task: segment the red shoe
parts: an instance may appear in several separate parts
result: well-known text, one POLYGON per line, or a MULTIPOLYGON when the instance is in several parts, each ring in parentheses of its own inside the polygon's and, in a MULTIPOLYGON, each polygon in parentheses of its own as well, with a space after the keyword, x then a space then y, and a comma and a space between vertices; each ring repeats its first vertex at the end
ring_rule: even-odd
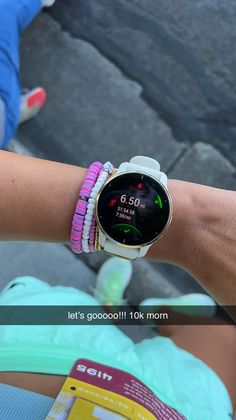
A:
POLYGON ((22 93, 21 97, 20 118, 20 123, 22 123, 32 118, 38 114, 45 104, 47 95, 46 96, 46 92, 43 88, 39 87, 22 93))

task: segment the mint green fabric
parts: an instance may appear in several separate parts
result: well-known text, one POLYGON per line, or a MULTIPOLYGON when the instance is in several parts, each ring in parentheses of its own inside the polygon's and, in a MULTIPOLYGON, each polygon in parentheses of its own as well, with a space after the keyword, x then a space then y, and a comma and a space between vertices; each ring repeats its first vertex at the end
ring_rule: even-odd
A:
MULTIPOLYGON (((179 348, 168 338, 158 337, 135 344, 115 326, 81 326, 0 326, 0 371, 19 371, 67 375, 76 359, 80 358, 86 358, 125 370, 134 375, 150 387, 161 400, 174 408, 191 420, 229 420, 229 416, 232 412, 232 405, 227 390, 218 376, 209 367, 189 353, 179 348)), ((56 286, 52 287, 46 283, 31 277, 21 277, 10 282, 0 295, 0 305, 74 305, 78 306, 99 304, 94 298, 85 293, 69 287, 56 286)))

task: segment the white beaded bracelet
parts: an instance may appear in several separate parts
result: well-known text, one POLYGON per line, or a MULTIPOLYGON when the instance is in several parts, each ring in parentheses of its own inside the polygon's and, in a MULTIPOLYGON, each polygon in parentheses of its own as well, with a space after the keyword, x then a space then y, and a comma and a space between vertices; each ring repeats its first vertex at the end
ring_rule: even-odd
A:
POLYGON ((82 237, 82 248, 85 253, 89 253, 90 252, 89 243, 89 234, 95 208, 96 203, 96 199, 102 187, 106 181, 109 175, 113 172, 114 168, 114 166, 110 163, 112 162, 106 162, 103 166, 103 167, 94 186, 91 191, 89 199, 83 226, 82 237))

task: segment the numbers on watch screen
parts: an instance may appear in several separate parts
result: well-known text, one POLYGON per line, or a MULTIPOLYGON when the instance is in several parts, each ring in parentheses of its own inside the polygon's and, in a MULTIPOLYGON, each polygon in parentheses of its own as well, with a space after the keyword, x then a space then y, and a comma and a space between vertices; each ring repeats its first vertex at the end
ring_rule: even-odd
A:
POLYGON ((125 194, 123 194, 120 199, 121 203, 123 204, 127 204, 131 206, 134 205, 135 207, 139 207, 140 205, 140 199, 138 198, 132 197, 134 196, 127 197, 127 195, 125 194))

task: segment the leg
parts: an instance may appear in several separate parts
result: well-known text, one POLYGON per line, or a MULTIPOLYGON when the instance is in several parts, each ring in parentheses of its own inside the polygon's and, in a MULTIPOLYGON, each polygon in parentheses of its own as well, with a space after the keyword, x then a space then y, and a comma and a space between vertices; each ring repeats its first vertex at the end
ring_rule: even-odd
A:
POLYGON ((177 346, 191 353, 204 362, 216 372, 223 382, 228 390, 235 410, 236 406, 236 367, 235 363, 236 345, 236 328, 231 325, 184 325, 183 321, 183 325, 166 325, 158 326, 158 329, 161 334, 165 336, 170 337, 177 346))
POLYGON ((5 117, 4 126, 3 142, 0 147, 5 147, 13 135, 18 123, 20 106, 20 99, 19 48, 20 34, 42 8, 42 4, 41 0, 0 0, 0 8, 1 12, 0 17, 0 96, 5 106, 5 111, 0 114, 5 117))

